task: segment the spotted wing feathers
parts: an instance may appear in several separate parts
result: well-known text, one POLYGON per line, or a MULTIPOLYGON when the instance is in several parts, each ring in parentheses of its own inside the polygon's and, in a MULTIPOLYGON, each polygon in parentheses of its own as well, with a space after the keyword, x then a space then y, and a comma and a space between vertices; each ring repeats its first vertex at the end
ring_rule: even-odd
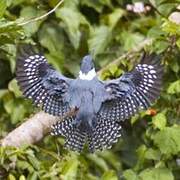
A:
POLYGON ((37 53, 36 53, 30 49, 26 50, 24 50, 18 55, 17 59, 16 74, 16 78, 20 87, 20 88, 25 96, 33 100, 34 103, 38 106, 42 106, 42 109, 46 112, 53 115, 62 115, 67 110, 67 106, 62 100, 62 96, 65 92, 67 88, 67 85, 65 80, 48 64, 44 56, 37 53))
POLYGON ((153 54, 149 55, 145 54, 142 58, 141 62, 130 72, 126 73, 118 79, 107 82, 105 86, 106 90, 114 97, 110 101, 106 101, 103 105, 99 113, 102 117, 107 118, 113 120, 117 120, 121 121, 129 118, 135 114, 141 109, 147 109, 154 101, 159 95, 161 89, 161 85, 163 70, 162 66, 160 64, 160 56, 153 54))
POLYGON ((142 80, 141 80, 136 88, 137 90, 137 95, 139 95, 138 97, 142 96, 143 97, 144 95, 144 101, 147 101, 151 103, 159 96, 161 90, 162 78, 163 72, 163 68, 161 64, 160 66, 160 56, 157 56, 154 54, 151 55, 146 58, 145 56, 142 62, 135 67, 136 71, 140 72, 141 76, 142 76, 142 80))

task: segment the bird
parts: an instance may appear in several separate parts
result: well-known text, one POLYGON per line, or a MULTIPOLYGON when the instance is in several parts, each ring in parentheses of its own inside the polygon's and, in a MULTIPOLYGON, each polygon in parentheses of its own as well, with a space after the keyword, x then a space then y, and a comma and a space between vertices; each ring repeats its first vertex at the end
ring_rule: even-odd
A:
POLYGON ((40 107, 44 111, 49 114, 59 117, 63 117, 59 121, 52 125, 52 129, 51 134, 55 136, 60 136, 65 138, 64 148, 74 151, 82 152, 86 144, 89 152, 93 153, 99 150, 100 151, 111 148, 113 144, 117 142, 122 133, 122 127, 120 124, 125 120, 130 118, 139 112, 148 108, 159 97, 162 84, 163 66, 161 63, 161 56, 154 53, 150 53, 144 52, 139 62, 131 71, 126 72, 118 78, 104 81, 98 78, 95 68, 94 61, 91 55, 87 55, 82 58, 79 74, 76 79, 70 78, 63 75, 57 71, 49 64, 44 55, 30 48, 27 50, 22 52, 17 56, 16 71, 16 78, 19 86, 24 96, 32 100, 35 105, 40 107))

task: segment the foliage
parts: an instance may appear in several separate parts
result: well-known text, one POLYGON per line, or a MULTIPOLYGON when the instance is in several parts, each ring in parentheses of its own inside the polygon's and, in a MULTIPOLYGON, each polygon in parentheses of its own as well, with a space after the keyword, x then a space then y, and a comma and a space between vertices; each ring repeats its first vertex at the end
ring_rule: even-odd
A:
MULTIPOLYGON (((18 149, 0 147, 0 178, 12 180, 17 179, 21 180, 28 179, 36 180, 37 179, 87 179, 94 180, 98 179, 109 180, 123 179, 132 180, 168 180, 179 179, 180 175, 180 99, 180 26, 168 20, 169 14, 175 10, 179 1, 162 0, 156 1, 148 1, 144 0, 144 2, 153 5, 156 9, 152 8, 147 14, 136 14, 126 11, 126 4, 135 1, 115 0, 99 0, 95 1, 81 0, 65 0, 62 6, 57 9, 56 12, 42 20, 30 23, 23 26, 21 24, 31 18, 39 16, 53 8, 58 2, 58 0, 48 0, 44 1, 32 0, 27 1, 23 0, 0 0, 0 115, 1 137, 3 137, 10 131, 15 128, 28 117, 35 112, 31 102, 24 99, 19 91, 15 77, 16 52, 19 44, 24 43, 36 44, 42 47, 49 62, 66 75, 73 77, 77 75, 80 59, 89 52, 94 56, 96 65, 99 69, 110 63, 125 53, 133 51, 138 46, 146 40, 150 39, 151 43, 143 48, 148 51, 154 51, 157 53, 163 53, 164 75, 163 86, 160 99, 154 104, 152 108, 129 120, 123 122, 123 136, 115 146, 110 150, 93 154, 84 153, 80 155, 63 149, 63 144, 62 139, 58 139, 48 136, 41 142, 35 146, 22 147, 18 149)), ((105 79, 116 77, 125 71, 131 69, 135 61, 142 51, 131 54, 133 55, 126 58, 121 59, 118 65, 113 65, 101 75, 105 79)))

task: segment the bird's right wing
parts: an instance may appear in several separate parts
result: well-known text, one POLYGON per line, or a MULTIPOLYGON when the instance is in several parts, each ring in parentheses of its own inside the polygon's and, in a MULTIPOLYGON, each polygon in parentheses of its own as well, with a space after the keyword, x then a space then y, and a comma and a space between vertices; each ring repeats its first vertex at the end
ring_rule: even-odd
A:
POLYGON ((69 85, 69 83, 73 80, 63 76, 52 68, 47 62, 44 56, 34 52, 33 50, 29 49, 23 49, 23 51, 19 54, 17 58, 16 73, 16 78, 24 96, 33 100, 33 101, 37 106, 41 106, 44 111, 50 114, 57 116, 61 116, 68 111, 69 111, 69 108, 67 103, 63 101, 63 98, 68 89, 69 85))
POLYGON ((102 118, 121 121, 129 118, 139 111, 141 109, 147 109, 154 101, 158 97, 160 92, 162 79, 163 69, 162 65, 160 65, 160 56, 153 54, 144 54, 142 58, 140 63, 131 71, 126 73, 119 78, 114 80, 106 81, 104 82, 106 91, 112 96, 112 99, 104 102, 99 113, 102 118))

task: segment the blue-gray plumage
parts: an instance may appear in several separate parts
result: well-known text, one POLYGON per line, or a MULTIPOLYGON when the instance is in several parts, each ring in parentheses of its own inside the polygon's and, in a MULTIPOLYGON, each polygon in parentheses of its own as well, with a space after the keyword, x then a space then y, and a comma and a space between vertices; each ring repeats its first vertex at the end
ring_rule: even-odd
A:
POLYGON ((88 142, 90 152, 100 149, 100 150, 111 147, 113 143, 117 141, 121 134, 120 133, 121 127, 119 122, 129 118, 139 111, 139 110, 148 108, 153 101, 158 97, 161 88, 162 72, 162 67, 160 64, 160 57, 154 54, 145 54, 142 58, 140 63, 131 71, 114 80, 106 81, 100 81, 97 77, 92 59, 90 55, 84 57, 82 61, 78 78, 74 79, 67 78, 56 71, 48 64, 44 56, 27 51, 29 53, 23 53, 18 57, 16 74, 17 76, 18 83, 25 96, 32 99, 35 104, 42 107, 45 112, 57 116, 65 117, 63 121, 57 122, 52 128, 52 134, 64 136, 66 139, 65 146, 72 150, 79 151, 83 149, 85 143, 88 142), (69 116, 64 116, 69 112, 74 109, 76 113, 69 116))

